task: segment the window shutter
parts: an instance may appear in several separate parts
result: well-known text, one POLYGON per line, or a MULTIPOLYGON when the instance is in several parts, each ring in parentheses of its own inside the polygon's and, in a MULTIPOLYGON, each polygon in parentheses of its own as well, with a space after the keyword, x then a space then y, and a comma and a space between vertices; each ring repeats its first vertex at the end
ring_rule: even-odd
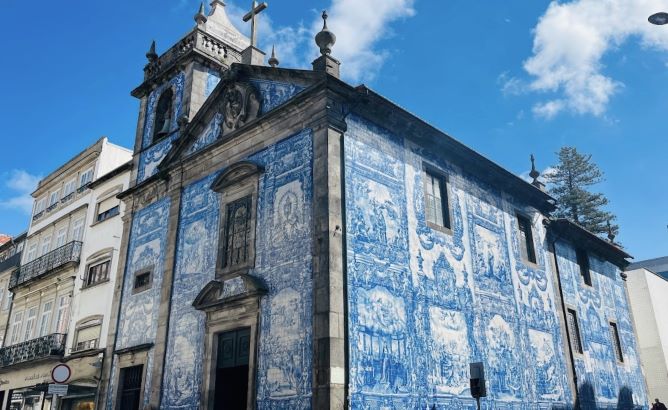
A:
POLYGON ((77 343, 87 341, 98 339, 100 334, 101 326, 97 325, 88 327, 78 330, 77 343))
POLYGON ((105 212, 119 204, 119 200, 114 197, 112 197, 100 202, 98 209, 98 214, 105 212))

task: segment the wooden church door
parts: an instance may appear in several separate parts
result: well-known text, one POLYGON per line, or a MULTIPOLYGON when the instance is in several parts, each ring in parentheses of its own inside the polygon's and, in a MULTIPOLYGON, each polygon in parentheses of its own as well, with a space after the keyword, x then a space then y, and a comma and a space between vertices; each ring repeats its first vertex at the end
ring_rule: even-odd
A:
POLYGON ((250 338, 250 328, 243 328, 218 334, 217 359, 217 363, 215 381, 215 410, 245 410, 247 405, 249 370, 250 338))

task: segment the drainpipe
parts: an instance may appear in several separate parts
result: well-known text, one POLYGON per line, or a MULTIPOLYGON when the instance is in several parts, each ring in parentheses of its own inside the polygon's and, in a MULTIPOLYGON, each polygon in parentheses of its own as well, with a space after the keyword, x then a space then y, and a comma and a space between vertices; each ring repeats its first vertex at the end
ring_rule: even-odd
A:
POLYGON ((578 383, 573 351, 572 346, 568 324, 568 316, 562 289, 561 278, 557 256, 556 249, 556 239, 552 239, 552 242, 548 241, 549 250, 552 255, 557 279, 557 283, 563 318, 565 323, 567 344, 568 344, 568 349, 570 365, 574 384, 574 394, 575 402, 578 402, 578 383))

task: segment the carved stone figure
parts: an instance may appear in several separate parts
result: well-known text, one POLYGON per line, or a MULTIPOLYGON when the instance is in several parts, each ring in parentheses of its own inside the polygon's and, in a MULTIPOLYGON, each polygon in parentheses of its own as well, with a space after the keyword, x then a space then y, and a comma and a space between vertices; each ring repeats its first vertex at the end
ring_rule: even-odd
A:
POLYGON ((260 106, 260 100, 257 92, 253 86, 246 84, 237 83, 228 85, 225 89, 223 93, 222 105, 220 110, 224 117, 223 125, 221 128, 221 136, 226 134, 239 128, 258 117, 260 106))

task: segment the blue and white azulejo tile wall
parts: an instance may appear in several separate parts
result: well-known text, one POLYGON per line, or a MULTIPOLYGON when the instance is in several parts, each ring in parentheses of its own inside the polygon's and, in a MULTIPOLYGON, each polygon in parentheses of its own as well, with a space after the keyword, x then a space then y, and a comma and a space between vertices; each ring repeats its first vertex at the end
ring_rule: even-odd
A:
POLYGON ((488 384, 488 397, 482 401, 496 408, 549 408, 553 405, 570 403, 572 399, 566 375, 567 371, 554 297, 555 293, 543 243, 545 235, 538 213, 503 193, 400 137, 362 118, 353 115, 348 118, 345 146, 349 336, 349 385, 352 408, 416 409, 420 408, 463 409, 476 408, 469 390, 469 362, 484 362, 488 384), (425 162, 447 175, 452 221, 451 232, 434 229, 426 224, 423 193, 423 166, 425 162), (526 264, 520 256, 515 209, 532 214, 538 264, 526 264))
MULTIPOLYGON (((250 274, 262 278, 268 287, 269 293, 261 299, 257 367, 257 409, 310 409, 311 392, 312 272, 311 242, 312 222, 312 132, 305 130, 247 158, 265 168, 259 179, 256 232, 256 263, 250 274)), ((163 388, 162 409, 198 409, 201 397, 205 314, 192 308, 192 302, 202 288, 215 277, 215 270, 220 210, 218 194, 209 189, 218 172, 183 188, 168 339, 163 388)))
POLYGON ((621 277, 619 268, 593 254, 589 254, 592 286, 587 286, 582 279, 576 255, 575 247, 563 241, 558 241, 555 246, 565 301, 568 307, 576 311, 582 338, 583 354, 575 354, 575 361, 581 400, 591 407, 600 409, 615 408, 624 394, 629 395, 635 404, 646 406, 648 400, 640 363, 624 282, 621 277), (609 322, 617 323, 623 357, 623 362, 617 361, 609 322))
POLYGON ((142 136, 141 148, 143 151, 140 155, 137 178, 138 183, 153 175, 157 172, 157 167, 172 147, 172 142, 178 138, 177 121, 182 111, 182 102, 184 90, 185 74, 182 71, 171 79, 155 89, 149 94, 146 107, 146 111, 144 115, 144 124, 142 136), (174 93, 174 97, 172 108, 170 130, 174 131, 171 135, 163 140, 153 144, 153 132, 156 106, 160 96, 166 89, 171 87, 174 93))
MULTIPOLYGON (((129 348, 154 342, 158 324, 160 297, 164 267, 170 205, 169 198, 164 198, 135 213, 131 228, 129 245, 123 282, 123 292, 120 303, 120 311, 115 350, 129 348), (149 288, 140 292, 133 293, 135 273, 150 269, 152 277, 152 282, 149 288)), ((146 368, 144 396, 146 405, 149 399, 152 369, 153 352, 151 350, 146 368)), ((112 385, 109 389, 109 398, 111 398, 117 370, 117 360, 115 356, 111 381, 112 385)), ((112 406, 112 400, 108 400, 108 405, 112 406)))

